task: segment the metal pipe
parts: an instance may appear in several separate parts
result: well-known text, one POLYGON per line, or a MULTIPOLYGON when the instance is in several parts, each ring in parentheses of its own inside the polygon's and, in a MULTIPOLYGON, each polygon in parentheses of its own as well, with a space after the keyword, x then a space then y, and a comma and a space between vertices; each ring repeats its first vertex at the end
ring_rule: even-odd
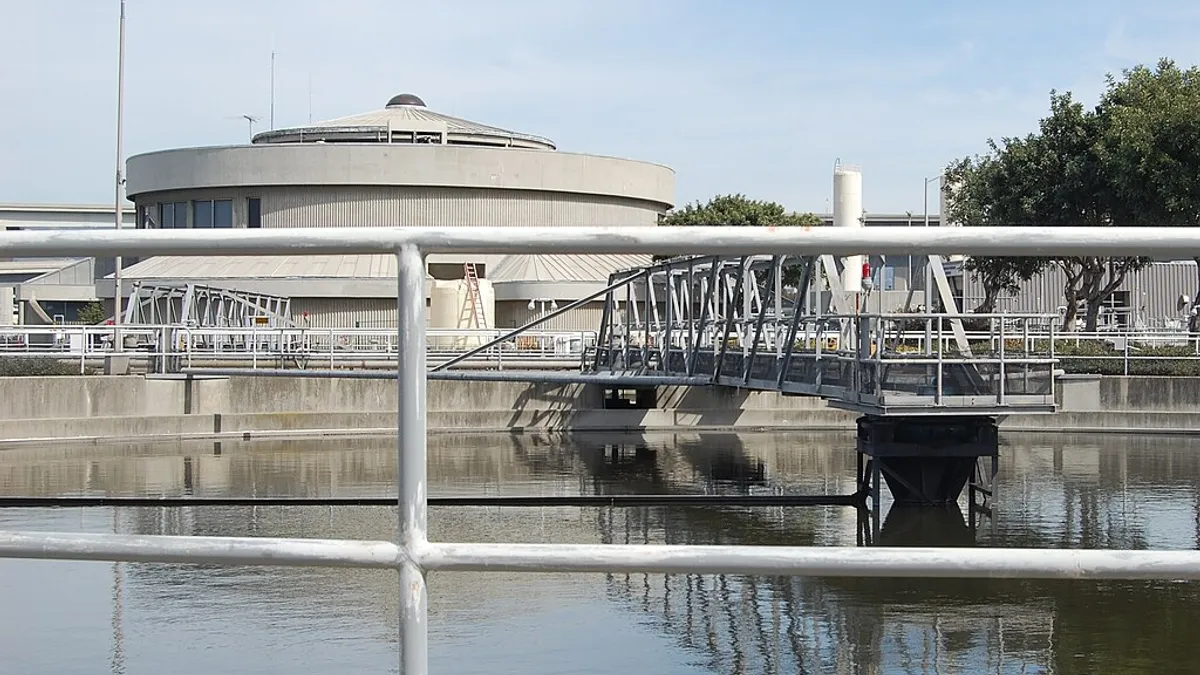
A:
POLYGON ((488 349, 549 320, 590 302, 632 280, 636 275, 611 284, 602 290, 580 299, 531 321, 518 328, 511 330, 488 342, 440 364, 433 369, 434 372, 442 371, 462 361, 488 349))
MULTIPOLYGON (((793 303, 793 315, 790 321, 783 357, 776 383, 778 388, 782 388, 787 378, 795 348, 795 343, 799 325, 803 312, 807 312, 809 297, 809 289, 814 271, 819 262, 816 258, 804 258, 804 267, 801 280, 793 303)), ((819 334, 816 341, 820 341, 819 334)))
MULTIPOLYGON (((615 494, 611 495, 539 495, 428 497, 427 505, 439 507, 488 506, 501 507, 612 507, 616 508, 658 506, 675 507, 686 506, 699 507, 730 506, 765 507, 825 505, 832 506, 848 506, 858 504, 857 495, 735 495, 649 494, 637 495, 615 494)), ((396 499, 392 497, 301 498, 253 497, 98 497, 0 497, 0 508, 94 508, 98 507, 155 508, 256 506, 395 507, 396 499)))
MULTIPOLYGON (((883 577, 1200 580, 1200 551, 1104 550, 990 548, 900 548, 661 545, 427 543, 419 549, 419 565, 431 571, 609 572, 790 575, 828 577, 883 577)), ((177 562, 234 565, 395 568, 408 561, 400 547, 390 542, 302 539, 23 532, 0 532, 0 558, 146 562, 177 562)))
POLYGON ((92 231, 6 231, 0 234, 0 257, 88 257, 110 255, 158 256, 169 255, 257 255, 390 254, 405 244, 420 248, 425 253, 511 254, 552 253, 593 254, 665 254, 683 250, 686 254, 736 256, 759 254, 849 256, 869 253, 890 255, 929 254, 996 256, 1141 256, 1177 259, 1200 255, 1200 232, 1193 228, 1153 227, 1107 227, 1100 238, 1095 227, 990 227, 914 228, 897 227, 847 228, 749 228, 732 226, 642 227, 540 227, 518 228, 482 227, 363 227, 347 228, 278 228, 215 230, 208 229, 92 231))
POLYGON ((696 333, 691 346, 686 371, 687 375, 694 375, 696 364, 711 311, 715 318, 715 304, 709 303, 715 303, 718 292, 717 288, 720 278, 719 274, 720 266, 716 258, 713 258, 706 289, 704 276, 701 280, 701 298, 702 306, 696 333))
POLYGON ((427 542, 427 447, 427 409, 425 286, 426 269, 422 250, 407 244, 396 251, 398 275, 397 322, 398 442, 398 503, 399 511, 398 544, 404 554, 400 568, 401 673, 408 675, 425 675, 428 670, 427 639, 428 592, 424 572, 412 559, 427 542))
POLYGON ((405 558, 402 550, 394 542, 246 537, 221 537, 25 532, 0 532, 0 558, 48 559, 234 565, 387 568, 394 569, 405 558))
MULTIPOLYGON (((427 379, 433 381, 474 381, 519 382, 553 384, 598 384, 612 386, 703 386, 713 383, 710 376, 634 375, 617 375, 597 373, 541 371, 515 371, 454 370, 450 371, 429 371, 427 379)), ((347 379, 396 379, 396 372, 381 370, 265 369, 211 368, 185 368, 180 371, 187 375, 206 376, 284 377, 305 377, 347 379)))
MULTIPOLYGON (((118 72, 116 122, 116 166, 114 208, 115 227, 119 235, 123 227, 124 178, 123 151, 124 92, 125 70, 125 17, 125 0, 120 0, 118 72)), ((122 277, 123 257, 119 251, 115 257, 114 288, 114 313, 113 326, 114 336, 113 351, 118 353, 123 351, 123 343, 121 328, 123 322, 122 311, 122 277)))
MULTIPOLYGON (((728 350, 729 334, 733 328, 735 317, 737 313, 736 306, 744 291, 746 257, 742 256, 737 268, 738 274, 734 289, 726 306, 726 318, 724 327, 720 336, 721 342, 718 354, 715 359, 712 374, 714 379, 721 376, 725 357, 728 350)), ((725 284, 722 284, 722 291, 725 291, 725 284)))
POLYGON ((995 578, 1200 580, 1200 551, 1016 549, 807 547, 643 545, 435 543, 422 552, 421 562, 428 570, 449 571, 589 572, 736 574, 757 574, 773 576, 995 578))

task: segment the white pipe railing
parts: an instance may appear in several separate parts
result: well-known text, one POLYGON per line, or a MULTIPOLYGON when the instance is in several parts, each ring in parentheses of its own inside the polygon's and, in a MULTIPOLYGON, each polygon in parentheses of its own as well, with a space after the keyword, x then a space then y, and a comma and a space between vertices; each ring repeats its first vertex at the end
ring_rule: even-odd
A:
POLYGON ((433 570, 572 572, 597 571, 773 574, 777 575, 1162 579, 1200 579, 1200 551, 1149 551, 807 547, 560 545, 438 543, 427 540, 425 255, 430 253, 477 254, 599 253, 746 255, 767 252, 778 255, 862 254, 1095 255, 1186 257, 1200 255, 1200 232, 1193 228, 1106 228, 1100 237, 1094 228, 773 228, 720 227, 536 228, 460 228, 261 229, 224 231, 0 232, 0 257, 124 255, 292 255, 396 253, 398 264, 398 478, 399 536, 396 544, 381 542, 0 532, 0 557, 238 564, 389 567, 398 570, 401 593, 401 673, 419 675, 428 672, 426 574, 433 570))
MULTIPOLYGON (((197 359, 230 361, 254 368, 278 364, 280 360, 299 360, 324 363, 333 369, 340 365, 377 361, 393 365, 398 354, 395 329, 230 327, 192 327, 181 325, 125 325, 120 332, 127 343, 126 355, 140 358, 177 357, 191 364, 197 359)), ((26 326, 0 326, 0 357, 40 357, 78 361, 82 372, 88 360, 102 359, 112 351, 113 328, 109 326, 26 326)), ((504 360, 575 362, 597 341, 597 331, 558 331, 529 331, 495 346, 473 357, 467 363, 501 365, 504 360)), ((426 350, 430 358, 438 361, 452 358, 500 335, 503 331, 492 329, 429 329, 426 350)))

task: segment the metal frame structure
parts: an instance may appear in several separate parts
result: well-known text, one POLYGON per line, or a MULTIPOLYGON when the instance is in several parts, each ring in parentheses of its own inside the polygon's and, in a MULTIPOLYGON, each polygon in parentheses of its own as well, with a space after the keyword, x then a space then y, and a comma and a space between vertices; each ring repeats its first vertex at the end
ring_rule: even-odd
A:
POLYGON ((610 279, 597 347, 591 360, 592 372, 638 374, 652 385, 657 377, 707 377, 712 384, 826 398, 832 405, 871 415, 923 415, 1045 413, 1054 411, 1054 334, 1050 315, 973 314, 970 321, 986 325, 970 339, 956 308, 938 256, 929 255, 946 313, 860 313, 860 299, 840 291, 838 262, 830 255, 793 258, 777 255, 673 259, 643 268, 614 273, 610 279), (794 270, 792 296, 785 297, 784 277, 794 270), (1036 341, 1043 325, 1049 325, 1048 340, 1036 341))
POLYGON ((396 542, 244 537, 160 536, 0 531, 0 557, 237 565, 360 567, 398 570, 400 585, 401 673, 419 675, 428 672, 428 604, 426 574, 433 571, 601 572, 698 573, 872 577, 974 577, 1170 579, 1200 580, 1200 551, 975 549, 571 544, 459 543, 430 542, 427 535, 425 254, 434 253, 642 253, 646 254, 813 255, 972 253, 991 255, 1200 255, 1200 232, 1187 228, 1107 229, 1103 238, 1086 228, 936 228, 949 231, 925 234, 902 228, 872 228, 838 231, 831 228, 466 228, 364 228, 359 229, 136 232, 0 233, 0 256, 139 255, 277 255, 393 252, 398 258, 398 538, 396 542))
POLYGON ((181 286, 164 286, 140 283, 133 284, 125 311, 124 320, 125 325, 169 325, 176 324, 192 327, 248 327, 281 328, 294 326, 290 312, 291 298, 226 289, 191 283, 181 286))

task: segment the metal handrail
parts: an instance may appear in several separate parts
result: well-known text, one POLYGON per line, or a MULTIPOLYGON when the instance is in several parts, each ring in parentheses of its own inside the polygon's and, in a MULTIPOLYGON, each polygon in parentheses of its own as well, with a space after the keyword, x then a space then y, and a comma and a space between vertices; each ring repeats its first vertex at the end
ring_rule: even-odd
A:
POLYGON ((304 255, 395 252, 398 265, 397 377, 398 381, 398 542, 62 533, 0 532, 0 557, 253 565, 296 565, 387 568, 399 570, 401 673, 419 675, 428 672, 428 606, 426 573, 441 570, 556 572, 730 573, 821 576, 1087 578, 1200 580, 1200 551, 1155 551, 806 547, 444 543, 427 540, 425 253, 602 253, 746 255, 769 251, 776 255, 914 254, 1187 256, 1200 255, 1200 233, 1191 228, 1106 228, 1104 237, 1096 237, 1094 228, 935 228, 795 228, 696 227, 690 228, 360 228, 266 229, 222 231, 10 232, 0 233, 0 256, 304 255))

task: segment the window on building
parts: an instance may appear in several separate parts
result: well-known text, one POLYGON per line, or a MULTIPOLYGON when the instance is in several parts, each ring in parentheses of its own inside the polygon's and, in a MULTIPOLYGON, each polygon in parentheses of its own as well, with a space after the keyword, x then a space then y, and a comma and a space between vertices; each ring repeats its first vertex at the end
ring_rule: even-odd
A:
POLYGON ((197 200, 192 202, 193 212, 193 228, 233 228, 233 217, 232 200, 197 200))
POLYGON ((233 228, 233 204, 232 200, 217 200, 213 202, 214 223, 214 227, 219 228, 233 228))
POLYGON ((252 228, 262 228, 261 199, 255 197, 247 198, 247 227, 252 228))
POLYGON ((159 203, 159 227, 163 229, 178 229, 187 228, 187 202, 159 203))
POLYGON ((198 200, 193 202, 193 209, 192 218, 193 228, 213 228, 213 202, 209 200, 198 200))

